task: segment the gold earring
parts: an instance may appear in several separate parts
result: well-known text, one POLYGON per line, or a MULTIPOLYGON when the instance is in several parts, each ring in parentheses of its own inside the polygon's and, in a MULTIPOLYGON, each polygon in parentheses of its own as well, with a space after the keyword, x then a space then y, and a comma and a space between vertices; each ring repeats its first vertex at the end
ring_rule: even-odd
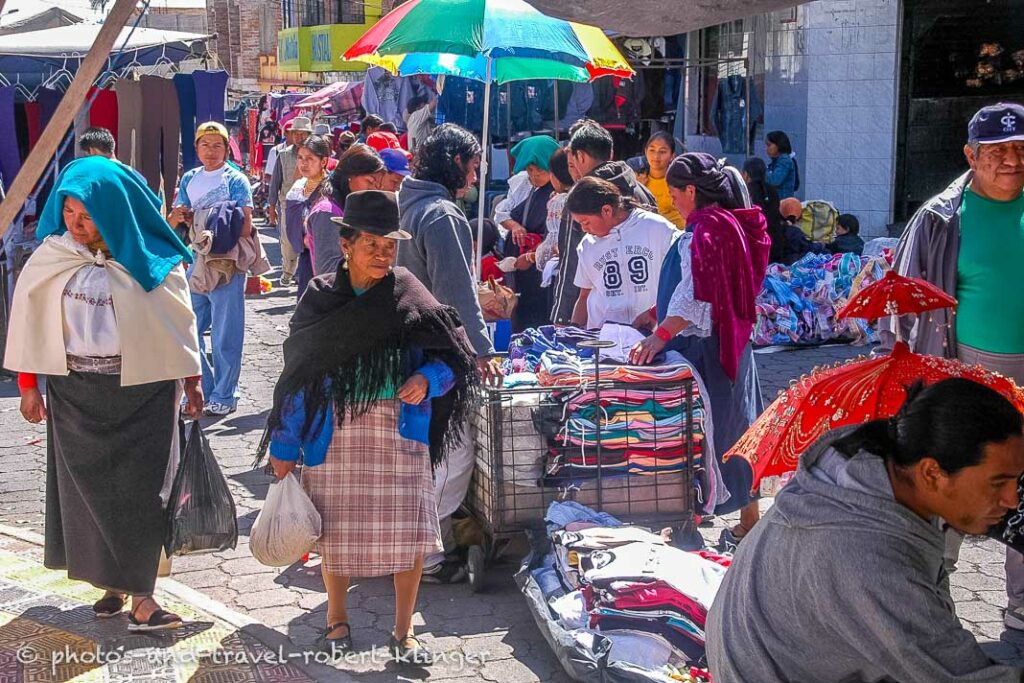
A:
POLYGON ((343 256, 342 269, 347 271, 349 269, 348 258, 349 260, 348 254, 343 254, 343 256))

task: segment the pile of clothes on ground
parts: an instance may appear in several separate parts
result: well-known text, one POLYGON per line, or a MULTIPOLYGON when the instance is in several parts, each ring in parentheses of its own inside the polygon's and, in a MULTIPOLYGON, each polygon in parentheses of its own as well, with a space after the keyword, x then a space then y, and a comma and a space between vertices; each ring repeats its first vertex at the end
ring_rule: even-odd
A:
POLYGON ((710 681, 705 658, 705 625, 709 610, 732 558, 710 553, 698 544, 691 552, 668 544, 660 534, 624 524, 618 519, 571 501, 551 503, 545 518, 546 536, 534 538, 533 550, 517 577, 540 629, 569 674, 581 681, 598 674, 594 680, 639 681, 710 681))
POLYGON ((753 334, 754 346, 785 345, 810 345, 838 339, 860 345, 877 342, 877 331, 867 321, 859 319, 836 320, 836 314, 856 292, 881 278, 890 266, 892 253, 888 251, 882 255, 860 257, 853 254, 808 254, 792 265, 773 264, 769 266, 763 288, 756 301, 757 319, 753 334))

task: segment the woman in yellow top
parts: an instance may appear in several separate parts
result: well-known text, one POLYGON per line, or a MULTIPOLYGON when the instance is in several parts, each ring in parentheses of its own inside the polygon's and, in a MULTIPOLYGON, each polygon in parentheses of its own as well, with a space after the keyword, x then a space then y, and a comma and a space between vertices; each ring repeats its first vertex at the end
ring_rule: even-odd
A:
POLYGON ((679 229, 686 229, 685 221, 676 208, 671 198, 666 180, 666 176, 669 165, 679 152, 674 139, 670 133, 660 131, 651 135, 645 146, 645 156, 649 170, 644 183, 657 200, 658 213, 671 222, 679 229))

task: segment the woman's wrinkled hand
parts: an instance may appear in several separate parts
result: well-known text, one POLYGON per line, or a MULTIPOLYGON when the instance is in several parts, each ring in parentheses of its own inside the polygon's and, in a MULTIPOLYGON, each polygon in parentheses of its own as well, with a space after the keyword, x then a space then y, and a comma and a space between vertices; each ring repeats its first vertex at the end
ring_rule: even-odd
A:
POLYGON ((277 480, 282 480, 292 472, 296 465, 296 461, 288 461, 280 460, 271 455, 269 458, 269 462, 272 469, 277 480))
POLYGON ((503 385, 504 373, 502 366, 502 360, 499 356, 479 357, 477 362, 481 380, 486 387, 499 388, 503 385))
POLYGON ((45 421, 47 416, 44 400, 39 389, 26 389, 21 397, 20 411, 25 420, 31 423, 39 423, 45 421))
POLYGON ((418 405, 424 401, 427 395, 429 388, 429 383, 425 376, 419 373, 415 373, 408 379, 404 383, 398 392, 398 397, 402 402, 412 405, 418 405))
POLYGON ((666 347, 666 342, 653 334, 635 345, 631 350, 630 355, 630 363, 637 365, 649 365, 654 359, 666 347))
POLYGON ((510 229, 513 243, 517 246, 521 248, 526 246, 528 231, 524 226, 518 223, 514 223, 510 229))

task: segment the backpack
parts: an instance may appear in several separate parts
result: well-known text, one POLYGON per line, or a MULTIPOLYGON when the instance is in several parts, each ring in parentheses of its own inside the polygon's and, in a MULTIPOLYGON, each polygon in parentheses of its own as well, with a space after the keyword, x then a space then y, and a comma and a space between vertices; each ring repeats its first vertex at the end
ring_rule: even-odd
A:
POLYGON ((808 238, 817 242, 829 243, 833 241, 838 221, 839 211, 830 203, 823 200, 811 200, 804 203, 800 223, 801 229, 808 238))

